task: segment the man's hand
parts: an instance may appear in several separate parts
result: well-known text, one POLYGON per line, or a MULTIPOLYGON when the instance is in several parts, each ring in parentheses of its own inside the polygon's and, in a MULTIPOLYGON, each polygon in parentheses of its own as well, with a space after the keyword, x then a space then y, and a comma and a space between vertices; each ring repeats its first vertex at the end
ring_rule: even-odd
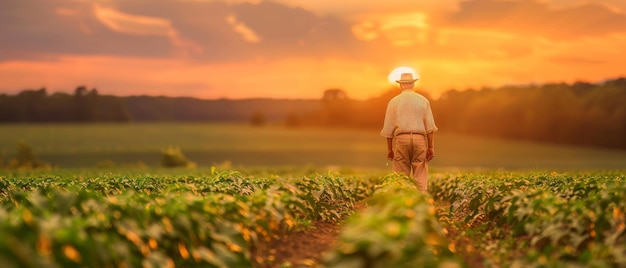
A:
POLYGON ((427 156, 426 154, 427 161, 431 161, 434 157, 435 156, 434 149, 435 148, 431 147, 427 149, 427 156))
POLYGON ((388 160, 393 160, 394 158, 394 151, 390 149, 389 149, 387 153, 387 156, 388 160))

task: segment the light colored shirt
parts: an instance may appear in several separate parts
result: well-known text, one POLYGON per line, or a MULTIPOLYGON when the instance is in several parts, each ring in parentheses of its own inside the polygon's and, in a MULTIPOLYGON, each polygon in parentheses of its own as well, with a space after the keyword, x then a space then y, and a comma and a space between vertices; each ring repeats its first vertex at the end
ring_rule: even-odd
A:
POLYGON ((424 97, 411 89, 406 89, 390 100, 387 106, 383 128, 380 135, 388 138, 392 138, 396 135, 409 132, 426 134, 437 131, 429 101, 424 97))

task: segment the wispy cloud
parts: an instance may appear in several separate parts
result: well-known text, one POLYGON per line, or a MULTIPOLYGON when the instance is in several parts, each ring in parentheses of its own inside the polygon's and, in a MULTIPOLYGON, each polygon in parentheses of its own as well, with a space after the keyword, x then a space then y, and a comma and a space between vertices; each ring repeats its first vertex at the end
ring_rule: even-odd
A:
POLYGON ((96 18, 111 30, 127 34, 142 35, 165 36, 167 37, 175 34, 176 30, 172 26, 169 20, 162 18, 151 17, 124 13, 112 8, 105 7, 96 3, 94 5, 94 13, 96 18))
POLYGON ((261 41, 261 38, 252 30, 245 24, 241 22, 237 19, 236 15, 232 14, 226 17, 226 21, 232 26, 234 31, 239 33, 246 42, 253 43, 257 43, 261 41))

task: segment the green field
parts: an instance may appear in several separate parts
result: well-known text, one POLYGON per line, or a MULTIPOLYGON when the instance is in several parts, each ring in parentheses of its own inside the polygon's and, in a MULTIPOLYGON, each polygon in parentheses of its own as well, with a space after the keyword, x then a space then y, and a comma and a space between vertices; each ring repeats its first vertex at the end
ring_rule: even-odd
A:
MULTIPOLYGON (((276 174, 269 168, 260 173, 242 173, 230 170, 200 169, 173 169, 100 171, 92 169, 21 172, 0 172, 0 267, 396 267, 626 267, 626 178, 623 172, 529 172, 433 173, 429 185, 429 194, 419 193, 412 181, 396 174, 364 173, 348 175, 320 170, 306 175, 276 174), (279 257, 272 243, 292 233, 307 233, 320 221, 341 226, 334 243, 328 245, 318 257, 287 261, 279 257)), ((303 254, 296 250, 290 254, 303 254)))
MULTIPOLYGON (((376 169, 388 169, 385 157, 385 140, 378 135, 378 130, 367 129, 286 128, 278 126, 269 126, 258 128, 243 124, 158 123, 142 124, 48 124, 0 125, 0 155, 7 159, 13 156, 18 141, 23 140, 30 145, 38 158, 61 168, 76 167, 93 167, 104 161, 111 161, 118 165, 132 164, 140 161, 150 166, 158 166, 162 150, 170 146, 179 146, 185 155, 200 166, 208 167, 229 162, 235 167, 299 166, 308 165, 319 167, 337 166, 376 169)), ((531 170, 551 169, 555 170, 626 169, 626 151, 594 148, 587 148, 466 136, 443 132, 436 134, 437 158, 431 162, 431 167, 436 170, 518 169, 531 170)))

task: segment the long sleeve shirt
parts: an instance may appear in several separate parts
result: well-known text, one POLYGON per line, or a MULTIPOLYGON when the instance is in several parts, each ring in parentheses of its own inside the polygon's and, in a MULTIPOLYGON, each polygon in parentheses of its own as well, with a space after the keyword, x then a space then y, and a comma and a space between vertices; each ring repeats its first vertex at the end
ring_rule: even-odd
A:
POLYGON ((439 130, 435 124, 429 101, 424 97, 411 89, 406 89, 390 100, 387 106, 384 123, 380 135, 384 137, 391 138, 400 133, 407 133, 407 132, 427 134, 439 130))

